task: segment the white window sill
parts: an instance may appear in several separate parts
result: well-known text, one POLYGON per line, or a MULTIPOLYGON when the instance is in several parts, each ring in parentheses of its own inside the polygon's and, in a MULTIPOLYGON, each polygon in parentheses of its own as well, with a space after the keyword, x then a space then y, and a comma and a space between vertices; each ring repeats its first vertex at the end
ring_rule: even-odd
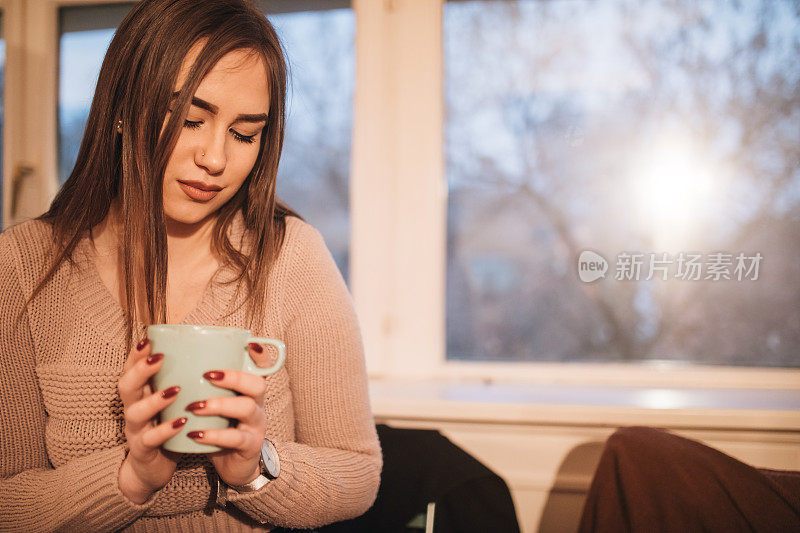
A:
POLYGON ((588 386, 510 383, 471 383, 425 380, 406 380, 374 379, 369 382, 373 414, 377 420, 408 420, 537 425, 612 427, 632 425, 644 425, 669 428, 715 429, 796 432, 800 431, 800 392, 796 389, 634 387, 630 386, 588 386))

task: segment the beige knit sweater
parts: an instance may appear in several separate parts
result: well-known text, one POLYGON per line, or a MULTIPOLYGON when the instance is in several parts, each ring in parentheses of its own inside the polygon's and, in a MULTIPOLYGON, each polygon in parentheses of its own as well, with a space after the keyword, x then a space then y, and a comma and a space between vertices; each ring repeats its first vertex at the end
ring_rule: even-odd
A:
MULTIPOLYGON (((233 496, 225 509, 213 503, 215 473, 206 455, 184 454, 171 481, 141 506, 123 496, 116 481, 124 455, 123 408, 116 386, 130 347, 125 345, 124 313, 105 286, 89 254, 91 242, 85 237, 75 252, 75 265, 66 262, 17 323, 15 317, 36 284, 52 241, 50 227, 41 221, 26 222, 0 234, 0 531, 265 531, 276 525, 294 528, 309 528, 357 516, 366 511, 375 499, 381 467, 381 454, 369 404, 362 343, 353 305, 344 282, 319 232, 303 221, 290 216, 282 251, 269 277, 265 321, 253 333, 284 340, 288 349, 285 367, 268 378, 266 437, 274 441, 281 463, 281 475, 257 492, 233 496)), ((246 327, 244 306, 228 318, 221 317, 243 297, 234 298, 235 288, 220 283, 234 274, 228 266, 220 270, 184 323, 246 327)), ((231 229, 232 240, 243 233, 240 217, 231 229)), ((139 336, 144 334, 144 325, 138 324, 139 336)))

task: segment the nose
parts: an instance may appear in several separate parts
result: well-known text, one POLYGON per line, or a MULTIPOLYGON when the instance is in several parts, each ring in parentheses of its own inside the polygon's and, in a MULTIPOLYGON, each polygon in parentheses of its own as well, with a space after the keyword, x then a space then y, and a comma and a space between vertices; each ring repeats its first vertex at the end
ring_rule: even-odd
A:
POLYGON ((202 167, 210 174, 218 174, 224 171, 227 161, 225 150, 225 133, 220 134, 213 132, 209 132, 209 134, 197 147, 195 153, 195 161, 198 166, 202 167))

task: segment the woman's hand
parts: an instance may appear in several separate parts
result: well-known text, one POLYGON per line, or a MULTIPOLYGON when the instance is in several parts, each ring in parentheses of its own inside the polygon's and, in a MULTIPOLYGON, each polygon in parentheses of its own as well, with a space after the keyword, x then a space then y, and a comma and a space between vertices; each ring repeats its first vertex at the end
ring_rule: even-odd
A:
POLYGON ((174 473, 180 454, 163 450, 160 446, 170 438, 178 434, 188 419, 184 417, 174 420, 168 420, 158 424, 155 418, 158 413, 176 400, 180 388, 176 386, 153 393, 149 384, 149 378, 159 371, 162 365, 163 354, 150 354, 150 342, 144 339, 138 346, 131 350, 118 383, 118 388, 124 407, 125 434, 129 451, 119 471, 119 486, 124 495, 136 503, 142 503, 148 499, 152 493, 165 486, 174 473))
MULTIPOLYGON (((217 397, 194 403, 187 406, 194 414, 202 416, 217 415, 237 420, 235 427, 190 432, 186 435, 201 443, 219 446, 224 450, 208 454, 220 478, 229 485, 243 485, 255 479, 260 473, 260 453, 266 429, 266 416, 263 407, 265 401, 266 385, 265 378, 241 371, 230 369, 222 369, 206 372, 203 376, 216 386, 238 392, 242 396, 226 397, 217 397)), ((256 361, 260 346, 255 347, 251 344, 251 355, 256 361)))

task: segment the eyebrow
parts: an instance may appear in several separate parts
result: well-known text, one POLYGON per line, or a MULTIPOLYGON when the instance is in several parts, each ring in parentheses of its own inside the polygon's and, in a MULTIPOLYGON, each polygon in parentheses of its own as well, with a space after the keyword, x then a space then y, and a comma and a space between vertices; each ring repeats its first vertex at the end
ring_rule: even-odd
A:
MULTIPOLYGON (((239 114, 232 123, 245 122, 254 123, 263 122, 267 122, 268 116, 263 113, 260 114, 239 114)), ((218 106, 196 97, 192 97, 191 105, 198 107, 207 111, 216 116, 219 110, 218 106)), ((173 92, 172 97, 174 100, 179 94, 179 92, 173 92)))

